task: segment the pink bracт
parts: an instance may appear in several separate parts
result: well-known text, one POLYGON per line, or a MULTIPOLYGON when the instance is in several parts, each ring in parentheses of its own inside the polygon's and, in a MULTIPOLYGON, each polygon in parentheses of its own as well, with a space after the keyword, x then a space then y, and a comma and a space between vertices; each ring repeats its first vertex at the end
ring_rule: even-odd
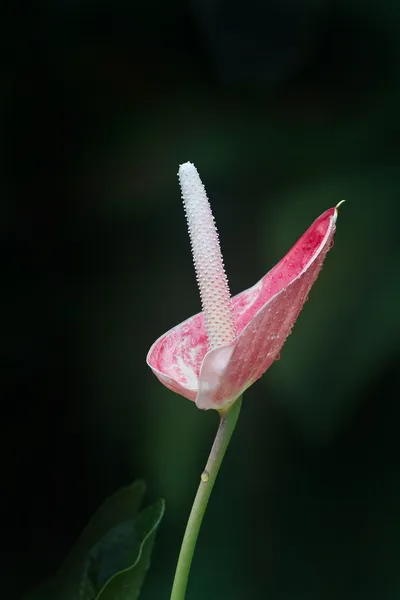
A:
POLYGON ((188 225, 197 279, 200 290, 203 311, 173 328, 159 338, 151 347, 147 357, 147 363, 161 382, 170 389, 195 402, 199 408, 225 410, 279 358, 279 353, 295 322, 321 269, 326 255, 333 243, 337 213, 337 207, 327 210, 314 222, 276 266, 252 287, 231 298, 222 260, 217 231, 204 187, 193 164, 185 163, 179 169, 179 177, 188 225))

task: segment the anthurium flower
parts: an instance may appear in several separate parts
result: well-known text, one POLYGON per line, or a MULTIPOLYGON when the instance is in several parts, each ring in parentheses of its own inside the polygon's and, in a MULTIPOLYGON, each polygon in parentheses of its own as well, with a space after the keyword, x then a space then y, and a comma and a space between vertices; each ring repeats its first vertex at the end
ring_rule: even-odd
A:
POLYGON ((274 268, 252 287, 231 298, 222 260, 217 232, 206 193, 194 164, 186 163, 181 165, 178 173, 188 225, 197 279, 200 290, 203 311, 173 328, 156 340, 147 356, 147 363, 158 378, 166 387, 195 402, 199 408, 225 410, 279 358, 279 353, 297 318, 320 271, 326 255, 333 243, 338 207, 327 210, 315 221, 274 268))

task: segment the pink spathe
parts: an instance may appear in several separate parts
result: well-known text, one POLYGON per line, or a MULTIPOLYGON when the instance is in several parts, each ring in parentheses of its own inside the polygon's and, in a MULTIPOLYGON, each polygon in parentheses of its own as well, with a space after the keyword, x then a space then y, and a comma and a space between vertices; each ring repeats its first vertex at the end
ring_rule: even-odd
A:
POLYGON ((255 285, 231 299, 236 334, 232 341, 210 348, 204 315, 200 312, 164 334, 153 344, 147 356, 147 363, 161 382, 170 389, 193 401, 202 409, 226 409, 279 358, 279 353, 297 318, 320 271, 326 255, 333 242, 337 212, 335 207, 324 212, 309 228, 280 262, 255 285))

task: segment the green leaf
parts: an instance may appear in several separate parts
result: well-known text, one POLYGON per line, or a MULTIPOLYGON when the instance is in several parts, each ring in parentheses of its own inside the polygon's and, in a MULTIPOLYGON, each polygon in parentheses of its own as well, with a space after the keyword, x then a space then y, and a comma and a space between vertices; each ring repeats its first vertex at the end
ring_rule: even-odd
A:
POLYGON ((91 598, 96 596, 96 591, 101 590, 111 578, 117 573, 131 566, 132 562, 132 557, 138 556, 140 545, 137 536, 137 529, 136 520, 133 519, 119 524, 108 532, 91 550, 87 558, 85 569, 81 582, 81 594, 85 597, 91 598), (82 589, 88 588, 88 592, 82 594, 82 589))
POLYGON ((93 516, 67 557, 56 576, 56 581, 59 588, 59 600, 85 600, 90 597, 81 593, 82 578, 85 573, 88 557, 94 547, 111 531, 122 522, 128 521, 135 517, 139 509, 146 491, 146 487, 143 481, 138 481, 118 491, 103 503, 93 516))
MULTIPOLYGON (((164 513, 165 507, 165 502, 161 499, 140 513, 135 520, 134 531, 129 534, 131 525, 125 529, 126 539, 118 545, 118 557, 114 556, 111 562, 115 570, 113 576, 109 579, 96 597, 96 600, 136 600, 139 596, 140 590, 150 564, 150 557, 155 538, 157 528, 160 523, 164 513), (119 567, 116 566, 119 560, 119 567)), ((103 571, 102 575, 108 572, 109 563, 103 571)), ((103 560, 107 554, 103 553, 103 560)))
POLYGON ((138 512, 146 490, 145 483, 139 481, 121 490, 105 501, 92 518, 55 577, 26 596, 26 600, 137 600, 150 562, 150 557, 156 531, 164 513, 165 507, 162 498, 142 511, 138 512))

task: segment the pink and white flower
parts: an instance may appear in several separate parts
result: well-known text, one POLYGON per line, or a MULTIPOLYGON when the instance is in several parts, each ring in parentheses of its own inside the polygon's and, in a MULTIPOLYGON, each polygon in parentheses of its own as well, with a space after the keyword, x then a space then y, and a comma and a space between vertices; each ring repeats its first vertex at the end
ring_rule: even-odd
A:
POLYGON ((217 232, 207 196, 196 169, 190 162, 180 166, 179 175, 203 311, 195 315, 173 328, 156 340, 148 352, 147 363, 158 378, 166 387, 195 402, 199 408, 225 410, 279 358, 279 353, 297 318, 320 271, 326 255, 333 243, 338 207, 327 210, 315 221, 274 268, 252 287, 231 298, 222 260, 217 232))

